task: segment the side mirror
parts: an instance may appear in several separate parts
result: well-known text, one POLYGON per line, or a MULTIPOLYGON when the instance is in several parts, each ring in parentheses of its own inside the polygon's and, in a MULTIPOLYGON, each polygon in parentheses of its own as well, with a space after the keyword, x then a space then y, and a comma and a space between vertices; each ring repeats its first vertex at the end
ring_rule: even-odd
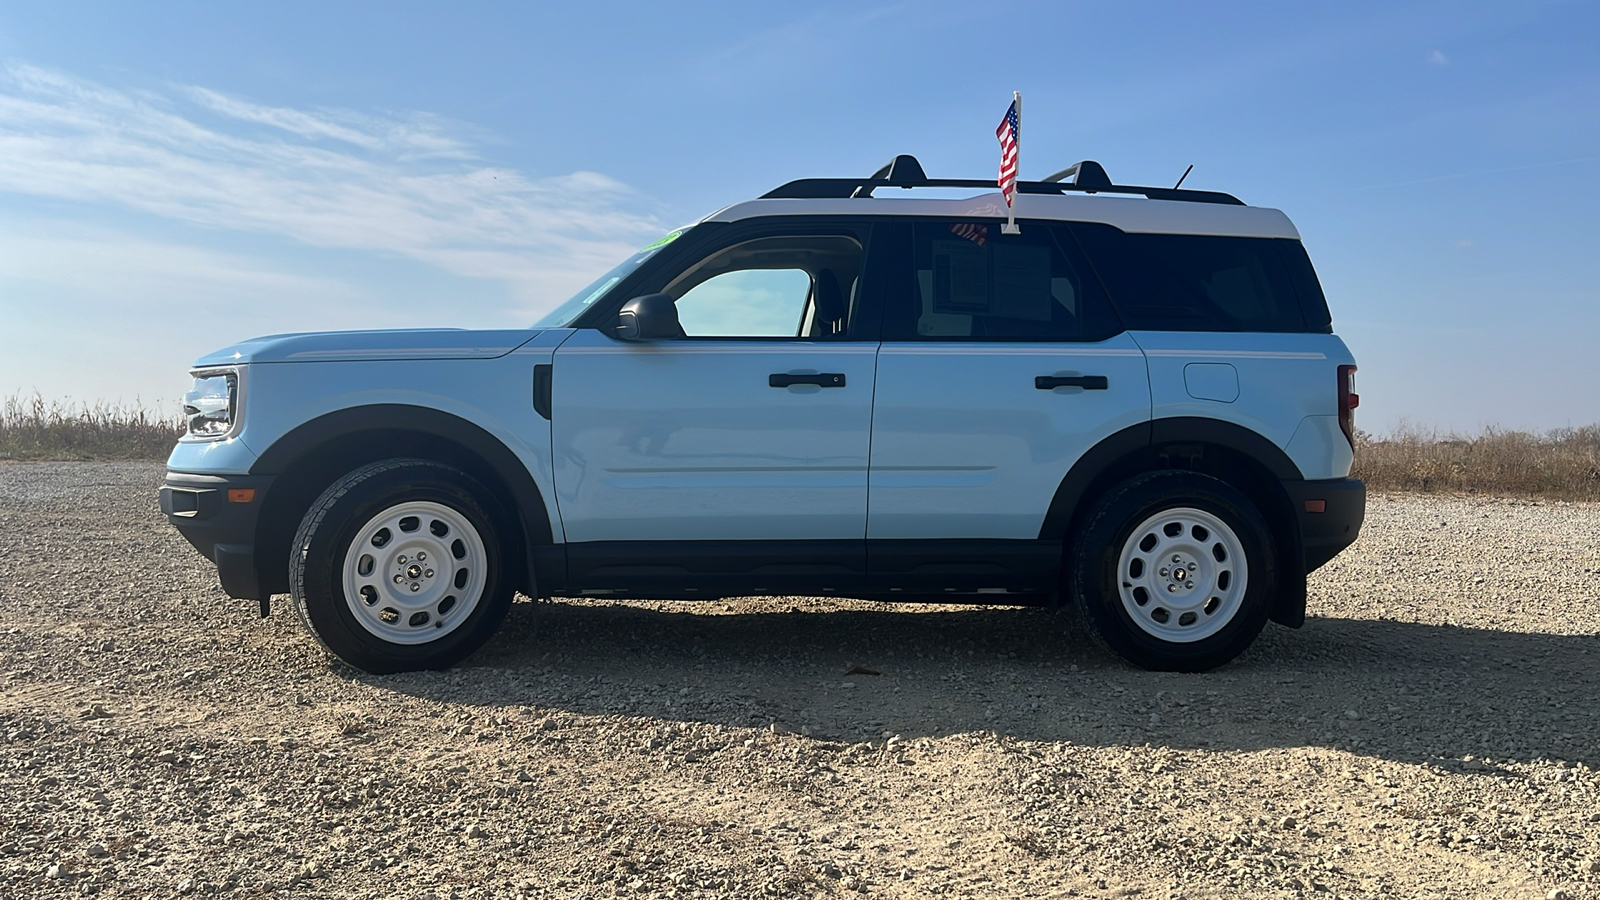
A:
POLYGON ((674 299, 669 294, 657 293, 636 297, 626 302, 618 313, 615 329, 615 337, 628 341, 673 339, 686 336, 679 321, 674 299))

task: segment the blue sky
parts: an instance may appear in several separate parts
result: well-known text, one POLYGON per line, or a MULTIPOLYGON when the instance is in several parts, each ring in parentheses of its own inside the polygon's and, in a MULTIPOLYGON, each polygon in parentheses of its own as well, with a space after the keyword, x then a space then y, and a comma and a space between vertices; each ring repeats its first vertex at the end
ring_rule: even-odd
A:
POLYGON ((0 393, 174 405, 194 356, 257 333, 330 328, 523 325, 656 234, 798 176, 866 174, 897 152, 916 153, 933 176, 988 177, 998 162, 993 130, 1013 90, 1024 92, 1023 178, 1038 178, 1085 157, 1101 161, 1117 181, 1168 185, 1193 162, 1187 186, 1220 190, 1287 211, 1302 232, 1334 307, 1335 326, 1361 361, 1362 426, 1382 432, 1402 421, 1448 429, 1547 428, 1600 422, 1600 172, 1600 5, 1592 3, 1053 3, 757 4, 91 3, 10 1, 0 11, 0 393))

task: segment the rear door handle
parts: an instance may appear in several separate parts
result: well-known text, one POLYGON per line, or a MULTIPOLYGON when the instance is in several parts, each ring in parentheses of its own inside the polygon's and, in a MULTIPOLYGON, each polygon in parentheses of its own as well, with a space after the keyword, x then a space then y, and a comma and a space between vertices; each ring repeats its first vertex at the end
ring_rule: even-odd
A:
POLYGON ((1059 387, 1078 387, 1088 390, 1108 390, 1108 377, 1101 375, 1053 376, 1035 376, 1035 388, 1041 390, 1049 390, 1059 387))
POLYGON ((774 373, 769 376, 769 386, 776 388, 785 388, 796 385, 815 385, 826 388, 844 387, 846 383, 845 373, 835 373, 796 374, 774 373))

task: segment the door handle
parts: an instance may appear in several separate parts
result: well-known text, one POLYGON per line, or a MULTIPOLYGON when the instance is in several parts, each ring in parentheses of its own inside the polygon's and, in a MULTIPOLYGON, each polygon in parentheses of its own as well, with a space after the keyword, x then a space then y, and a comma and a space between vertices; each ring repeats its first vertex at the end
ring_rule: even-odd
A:
POLYGON ((1088 390, 1108 390, 1108 377, 1101 375, 1053 376, 1035 376, 1035 388, 1041 390, 1049 390, 1059 387, 1078 387, 1088 390))
POLYGON ((776 388, 785 388, 796 385, 814 385, 825 388, 836 387, 844 387, 846 383, 845 373, 794 374, 774 373, 769 376, 769 386, 776 388))

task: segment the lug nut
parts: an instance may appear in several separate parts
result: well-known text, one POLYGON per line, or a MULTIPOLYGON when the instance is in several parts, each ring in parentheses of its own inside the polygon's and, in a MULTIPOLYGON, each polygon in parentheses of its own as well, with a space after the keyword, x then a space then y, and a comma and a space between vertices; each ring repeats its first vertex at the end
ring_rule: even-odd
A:
POLYGON ((410 586, 410 590, 413 592, 418 592, 420 589, 420 585, 416 583, 412 583, 410 586))
POLYGON ((401 564, 405 564, 409 559, 404 555, 402 555, 397 558, 397 562, 401 564))
POLYGON ((424 576, 428 578, 434 577, 435 572, 431 569, 426 569, 424 572, 424 576))
POLYGON ((1181 556, 1175 554, 1172 559, 1172 563, 1181 563, 1181 556))
POLYGON ((1170 592, 1176 592, 1176 585, 1172 584, 1168 584, 1166 589, 1170 592))
POLYGON ((393 576, 393 582, 396 584, 401 584, 404 580, 402 575, 398 574, 393 576))
POLYGON ((416 555, 416 560, 420 562, 426 560, 427 556, 425 552, 419 551, 416 555))
POLYGON ((1165 567, 1159 570, 1160 576, 1165 577, 1169 575, 1170 570, 1165 567))

